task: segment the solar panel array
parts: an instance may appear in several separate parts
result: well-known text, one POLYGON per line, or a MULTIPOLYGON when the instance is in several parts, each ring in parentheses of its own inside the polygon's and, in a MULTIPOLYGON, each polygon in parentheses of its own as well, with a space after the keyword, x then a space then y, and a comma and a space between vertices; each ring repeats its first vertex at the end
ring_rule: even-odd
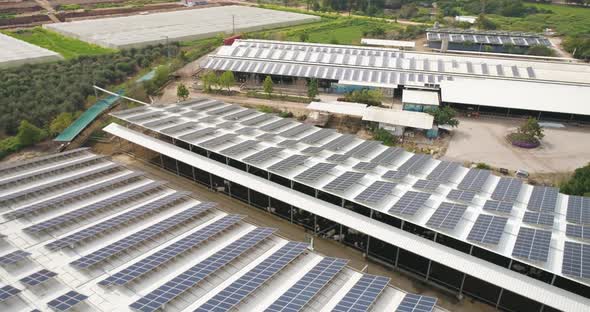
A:
POLYGON ((161 132, 165 134, 172 135, 186 131, 191 130, 197 130, 198 128, 198 123, 193 121, 189 121, 189 122, 184 123, 159 130, 161 132))
POLYGON ((337 274, 344 268, 348 261, 344 259, 332 258, 327 257, 323 259, 267 308, 265 311, 270 312, 280 312, 285 311, 294 312, 302 310, 305 305, 310 302, 313 297, 337 274))
POLYGON ((409 173, 404 171, 389 170, 381 177, 384 179, 392 180, 396 181, 400 181, 404 179, 409 173))
POLYGON ((6 285, 1 287, 0 288, 0 302, 2 302, 20 293, 22 291, 10 285, 6 285))
POLYGON ((14 251, 6 254, 2 256, 0 256, 0 265, 3 266, 14 264, 19 262, 31 255, 31 253, 26 251, 20 250, 16 250, 14 251))
POLYGON ((174 299, 207 278, 215 272, 229 264, 245 252, 265 239, 273 233, 276 229, 266 228, 256 228, 202 261, 194 265, 179 275, 132 303, 129 307, 135 310, 146 312, 159 310, 174 299))
POLYGON ((180 138, 178 139, 189 142, 201 139, 201 138, 212 134, 216 132, 218 130, 217 129, 213 127, 208 127, 210 128, 204 128, 178 137, 180 138))
POLYGON ((188 195, 188 192, 175 192, 164 197, 140 206, 132 210, 114 217, 85 229, 79 231, 67 236, 56 240, 46 245, 47 249, 54 250, 61 249, 79 243, 84 240, 92 238, 98 235, 114 229, 131 221, 139 219, 164 208, 184 198, 188 195))
POLYGON ((249 163, 255 164, 259 164, 272 158, 279 154, 280 152, 284 150, 284 148, 274 147, 268 147, 268 148, 253 154, 243 159, 244 162, 249 163))
POLYGON ((288 119, 280 119, 264 126, 260 127, 260 130, 267 132, 274 132, 274 131, 286 126, 287 125, 292 124, 292 121, 288 119))
POLYGON ((430 191, 434 191, 440 186, 441 182, 437 181, 423 179, 419 179, 413 186, 414 188, 424 190, 430 191))
POLYGON ((338 304, 334 307, 333 312, 365 312, 369 311, 372 305, 383 291, 389 282, 390 278, 386 277, 364 274, 344 296, 338 304))
POLYGON ((369 161, 382 165, 392 165, 404 151, 403 149, 396 147, 388 147, 388 148, 372 159, 369 161))
POLYGON ((537 212, 526 211, 523 217, 523 222, 525 223, 547 226, 552 227, 554 222, 554 217, 552 214, 537 212))
POLYGON ((323 151, 325 149, 322 147, 311 146, 302 150, 301 152, 305 154, 309 154, 314 155, 319 153, 323 151))
POLYGON ((154 240, 161 235, 169 230, 186 222, 202 214, 216 205, 209 202, 207 203, 202 203, 182 211, 168 218, 119 240, 74 261, 70 263, 79 268, 87 268, 92 266, 118 254, 129 250, 149 240, 154 240))
POLYGON ((408 191, 387 211, 390 213, 408 215, 414 215, 426 202, 430 198, 431 194, 427 193, 417 192, 412 191, 408 191))
POLYGON ((467 203, 471 203, 475 197, 476 193, 475 191, 465 190, 458 190, 452 189, 447 196, 447 198, 453 200, 467 203))
POLYGON ((518 234, 512 254, 515 257, 524 258, 535 261, 547 261, 550 245, 552 235, 551 231, 521 227, 518 234))
POLYGON ((374 169, 378 166, 378 164, 369 162, 358 162, 353 168, 353 169, 363 171, 370 171, 374 169))
POLYGON ((497 245, 499 242, 503 233, 508 220, 508 218, 504 217, 490 215, 480 214, 468 235, 467 240, 481 243, 488 244, 497 245))
POLYGON ((237 135, 233 133, 227 133, 222 135, 205 141, 200 143, 198 143, 198 145, 204 148, 208 148, 208 149, 231 142, 236 139, 237 135))
POLYGON ((444 182, 449 182, 451 177, 460 166, 460 164, 455 162, 442 161, 438 166, 433 169, 433 170, 427 177, 428 180, 432 180, 444 182))
POLYGON ((283 137, 288 137, 290 138, 295 137, 303 133, 312 129, 317 129, 311 125, 307 124, 300 124, 296 126, 288 129, 278 134, 279 135, 283 137))
POLYGON ((310 182, 317 180, 319 178, 324 175, 336 166, 336 164, 324 163, 319 163, 304 171, 295 177, 295 179, 310 182))
POLYGON ((80 156, 86 153, 89 148, 80 148, 49 155, 21 161, 15 161, 7 162, 1 165, 0 166, 0 174, 3 176, 9 176, 16 173, 24 170, 54 163, 80 156))
POLYGON ((404 171, 412 173, 420 172, 426 164, 431 158, 432 157, 426 154, 414 154, 413 156, 401 165, 398 169, 400 171, 404 171))
POLYGON ((513 203, 509 202, 491 200, 487 200, 482 208, 487 211, 491 211, 500 213, 504 213, 508 214, 512 211, 513 205, 513 203))
POLYGON ((461 219, 464 213, 467 209, 467 206, 465 205, 458 204, 446 202, 442 202, 426 224, 431 227, 450 230, 453 230, 461 219))
POLYGON ((351 157, 350 155, 342 154, 334 154, 325 159, 328 161, 339 163, 342 163, 349 159, 351 157))
POLYGON ((55 311, 66 311, 70 309, 74 306, 87 299, 88 296, 79 293, 75 291, 70 291, 65 294, 60 296, 53 300, 52 300, 46 304, 55 311))
POLYGON ((327 150, 335 152, 339 151, 343 149, 350 144, 356 139, 356 135, 344 134, 342 135, 341 135, 335 139, 321 146, 327 150))
POLYGON ((57 274, 57 273, 50 271, 46 269, 42 269, 42 270, 36 272, 32 274, 20 279, 20 282, 26 285, 31 286, 35 286, 44 282, 58 275, 57 274))
POLYGON ((365 158, 372 152, 377 149, 381 146, 381 142, 375 141, 363 141, 363 142, 357 145, 353 148, 345 153, 359 159, 365 158))
POLYGON ((567 224, 566 227, 566 235, 570 237, 583 239, 588 240, 590 240, 590 227, 586 226, 577 225, 571 224, 567 224))
POLYGON ((256 110, 252 109, 248 109, 232 114, 222 117, 226 120, 238 121, 251 116, 255 114, 260 113, 256 110))
POLYGON ((228 311, 238 304, 247 296, 259 287, 301 254, 309 246, 305 243, 293 242, 289 242, 255 267, 242 276, 230 285, 218 293, 194 311, 197 312, 222 311, 228 311))
POLYGON ((590 225, 590 198, 588 197, 576 196, 570 195, 568 201, 568 205, 566 217, 567 221, 572 223, 581 224, 586 224, 590 225))
POLYGON ((352 171, 347 171, 323 187, 323 189, 335 192, 342 192, 348 190, 352 185, 356 183, 365 176, 365 173, 354 172, 352 171))
POLYGON ((364 190, 358 195, 355 198, 355 200, 374 204, 380 202, 382 199, 391 194, 393 190, 397 184, 392 182, 380 181, 376 181, 369 186, 369 187, 364 190))
POLYGON ((244 217, 237 215, 228 215, 203 228, 198 230, 162 249, 118 272, 99 282, 100 285, 124 285, 150 272, 158 267, 179 256, 191 249, 239 222, 244 217))
POLYGON ((491 196, 492 199, 500 201, 513 202, 517 199, 521 189, 522 185, 522 181, 518 179, 506 177, 501 177, 498 183, 491 196))
POLYGON ((569 276, 579 278, 590 278, 590 245, 573 242, 566 241, 564 248, 562 271, 563 274, 569 276))
POLYGON ((429 297, 415 294, 406 294, 402 301, 396 310, 396 312, 431 312, 433 311, 437 301, 437 299, 433 297, 429 297))
POLYGON ((554 187, 534 186, 533 190, 528 203, 527 208, 531 210, 545 211, 550 212, 554 212, 556 208, 559 189, 554 187))
POLYGON ((255 126, 267 121, 275 118, 275 116, 270 114, 262 114, 262 115, 254 117, 241 122, 242 125, 247 126, 255 126))
POLYGON ((258 145, 258 141, 254 140, 247 140, 234 145, 220 151, 220 153, 226 155, 231 156, 235 156, 243 153, 253 149, 258 145))
POLYGON ((463 190, 470 190, 478 192, 481 191, 484 185, 491 173, 489 170, 474 169, 470 169, 466 176, 463 179, 458 186, 458 189, 463 190))

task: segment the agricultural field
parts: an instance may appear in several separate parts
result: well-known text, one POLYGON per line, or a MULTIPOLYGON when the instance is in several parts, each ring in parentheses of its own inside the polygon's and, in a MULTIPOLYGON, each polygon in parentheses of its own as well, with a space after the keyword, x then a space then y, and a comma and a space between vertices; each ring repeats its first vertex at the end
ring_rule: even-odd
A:
POLYGON ((54 32, 43 29, 38 27, 28 30, 21 30, 12 32, 6 31, 5 34, 41 47, 60 53, 64 58, 69 59, 84 55, 101 55, 115 52, 116 50, 104 48, 96 45, 86 43, 79 40, 63 36, 54 32))

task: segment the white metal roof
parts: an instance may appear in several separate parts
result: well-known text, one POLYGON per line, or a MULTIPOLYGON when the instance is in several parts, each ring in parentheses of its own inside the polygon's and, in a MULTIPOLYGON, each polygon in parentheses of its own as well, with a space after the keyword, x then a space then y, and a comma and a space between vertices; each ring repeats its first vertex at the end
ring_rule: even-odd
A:
POLYGON ((368 107, 363 114, 363 120, 384 123, 388 124, 421 129, 431 129, 433 124, 433 116, 426 113, 391 109, 376 107, 368 107))
POLYGON ((366 45, 379 46, 392 47, 411 48, 415 48, 415 42, 411 41, 389 40, 380 39, 362 38, 360 43, 366 45))
MULTIPOLYGON (((130 304, 167 283, 180 274, 257 228, 242 219, 206 241, 150 271, 124 286, 99 286, 97 283, 229 216, 226 212, 211 208, 145 241, 129 241, 125 249, 87 269, 80 269, 69 263, 94 253, 123 239, 145 231, 203 203, 191 197, 104 158, 96 159, 87 149, 73 151, 0 167, 3 179, 19 179, 18 183, 6 185, 0 190, 0 199, 4 208, 0 230, 2 245, 1 256, 16 250, 23 250, 32 254, 16 264, 0 266, 0 280, 22 291, 1 303, 4 310, 11 311, 49 310, 47 303, 72 289, 90 298, 75 307, 77 311, 131 311, 130 304), (108 230, 104 222, 118 218, 139 207, 151 204, 178 193, 182 200, 173 202, 168 206, 125 222, 122 226, 108 230), (103 232, 56 251, 47 250, 46 245, 81 231, 86 231, 98 225, 103 226, 103 232), (41 285, 29 287, 20 280, 42 269, 46 269, 58 274, 41 285), (81 214, 80 209, 134 192, 138 194, 117 205, 113 204, 81 214), (7 212, 16 212, 39 203, 36 210, 20 217, 7 219, 7 212), (63 220, 44 230, 33 233, 30 227, 61 219, 63 220), (31 191, 30 195, 6 201, 6 196, 19 192, 31 191), (50 200, 66 196, 70 198, 49 204, 50 200), (88 193, 90 188, 99 186, 103 183, 109 184, 88 193), (90 161, 84 166, 72 166, 84 160, 90 161), (150 191, 136 191, 153 185, 150 191), (92 173, 101 168, 106 170, 100 174, 92 173), (65 182, 76 175, 78 180, 65 182), (57 170, 69 166, 71 170, 57 170)), ((166 311, 192 311, 241 276, 290 241, 271 235, 199 283, 180 295, 181 299, 166 304, 166 311)), ((306 251, 248 296, 246 300, 236 307, 239 311, 263 311, 325 257, 315 252, 306 251)), ((308 311, 320 311, 325 305, 338 302, 364 274, 345 266, 309 303, 308 311)), ((399 301, 390 300, 406 295, 400 290, 389 285, 373 304, 373 311, 392 311, 398 307, 399 301)))
POLYGON ((402 93, 402 103, 414 104, 427 105, 438 106, 440 103, 438 92, 434 91, 419 90, 409 89, 404 89, 402 93))
POLYGON ((223 178, 242 185, 247 185, 250 189, 263 193, 270 193, 275 198, 288 203, 296 203, 297 207, 331 220, 335 220, 342 225, 352 228, 391 244, 416 253, 450 267, 552 307, 566 311, 586 311, 590 304, 590 300, 542 282, 507 269, 422 238, 351 211, 303 194, 269 181, 201 156, 152 137, 126 128, 116 124, 112 124, 104 128, 107 132, 144 147, 158 152, 206 171, 213 172, 223 178))
POLYGON ((366 109, 367 105, 365 104, 345 102, 312 102, 305 108, 312 110, 323 111, 338 114, 342 114, 346 115, 362 117, 366 109))
POLYGON ((0 68, 4 68, 18 66, 27 63, 37 63, 61 60, 63 57, 57 53, 40 47, 4 34, 0 32, 0 68))

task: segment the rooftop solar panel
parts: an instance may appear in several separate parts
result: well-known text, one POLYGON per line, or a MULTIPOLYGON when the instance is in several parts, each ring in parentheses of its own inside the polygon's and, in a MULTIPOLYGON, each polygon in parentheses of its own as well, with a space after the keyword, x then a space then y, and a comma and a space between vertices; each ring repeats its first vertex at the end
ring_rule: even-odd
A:
POLYGON ((287 158, 275 163, 267 168, 270 171, 286 171, 294 168, 298 166, 303 165, 305 161, 309 158, 309 156, 301 155, 292 155, 287 158))
POLYGON ((365 312, 369 311, 372 305, 383 291, 391 278, 386 277, 364 274, 344 296, 332 311, 335 312, 365 312))
POLYGON ((126 117, 127 121, 138 124, 144 123, 144 122, 155 119, 160 117, 164 117, 162 112, 149 112, 147 113, 141 114, 130 117, 126 117))
POLYGON ((325 159, 328 161, 339 163, 345 162, 345 161, 351 157, 350 155, 342 154, 334 154, 325 159))
POLYGON ((196 130, 200 127, 198 127, 198 123, 193 121, 189 121, 191 122, 187 122, 177 125, 176 125, 160 130, 160 132, 165 134, 172 135, 182 132, 192 130, 196 130))
POLYGON ((430 198, 431 194, 411 191, 407 191, 389 210, 388 212, 393 214, 414 215, 426 202, 430 198))
POLYGON ((129 306, 131 309, 144 312, 156 311, 162 308, 168 303, 176 298, 208 277, 212 274, 230 263, 248 250, 262 241, 273 233, 276 229, 266 228, 256 228, 204 260, 194 265, 176 277, 137 300, 129 306))
POLYGON ((201 203, 176 214, 166 219, 146 228, 132 234, 82 257, 70 263, 70 264, 79 268, 88 268, 116 255, 137 247, 147 241, 154 240, 171 229, 180 225, 202 214, 215 206, 215 203, 201 203))
POLYGON ((237 135, 233 133, 227 133, 222 135, 205 141, 200 143, 198 143, 198 145, 204 148, 210 149, 211 148, 217 147, 217 146, 229 143, 236 139, 237 135))
POLYGON ((233 104, 228 106, 227 106, 213 110, 207 112, 207 114, 212 115, 220 116, 232 112, 236 111, 241 109, 242 107, 238 105, 233 104))
POLYGON ((46 281, 58 275, 57 274, 57 273, 50 271, 46 269, 42 269, 42 270, 36 272, 32 274, 20 279, 20 282, 28 286, 35 286, 45 282, 46 281))
POLYGON ((296 176, 295 177, 296 180, 300 180, 308 182, 311 182, 316 180, 320 177, 324 175, 328 172, 333 168, 336 167, 336 164, 324 163, 319 163, 308 169, 296 176))
POLYGON ((191 106, 190 107, 191 110, 198 111, 202 111, 226 105, 226 104, 220 101, 215 100, 211 100, 213 101, 210 101, 195 105, 191 106))
POLYGON ((245 126, 255 126, 267 121, 275 118, 275 116, 271 114, 264 114, 245 120, 240 123, 245 126))
POLYGON ((88 296, 79 293, 75 291, 70 291, 65 294, 60 296, 53 300, 52 300, 46 304, 55 311, 66 311, 70 309, 74 306, 87 299, 88 299, 88 296))
POLYGON ((492 199, 500 201, 513 202, 517 199, 521 189, 522 185, 522 181, 518 179, 506 177, 502 177, 498 183, 491 196, 492 199))
POLYGON ((516 240, 512 254, 515 257, 524 258, 535 261, 547 261, 550 245, 552 233, 551 231, 521 227, 516 240))
POLYGON ((278 312, 287 311, 292 312, 301 311, 307 303, 309 303, 316 294, 326 285, 344 268, 348 260, 335 258, 324 258, 268 307, 265 311, 270 312, 278 312))
POLYGON ((437 298, 424 296, 415 294, 406 294, 396 310, 396 312, 431 312, 433 311, 437 301, 437 298))
POLYGON ((568 222, 580 224, 590 224, 590 197, 586 197, 570 195, 568 198, 568 205, 566 218, 568 222))
POLYGON ((413 186, 414 188, 422 190, 434 191, 440 186, 441 182, 437 181, 433 181, 424 179, 419 179, 413 186))
POLYGON ((179 118, 175 116, 170 116, 172 117, 168 117, 149 122, 142 124, 143 127, 152 128, 150 129, 159 128, 163 126, 168 126, 173 125, 179 122, 180 120, 179 118))
POLYGON ((276 137, 277 139, 277 135, 273 133, 265 133, 256 137, 256 139, 263 141, 273 141, 276 137))
POLYGON ((431 227, 442 229, 453 230, 461 219, 464 213, 467 209, 466 205, 452 203, 446 202, 442 202, 426 224, 431 227))
POLYGON ((228 311, 234 307, 250 294, 301 254, 309 246, 305 243, 293 242, 289 242, 255 267, 199 307, 195 312, 224 311, 228 311))
POLYGON ((292 138, 302 134, 310 130, 314 129, 316 128, 311 125, 307 124, 300 124, 296 126, 288 129, 279 133, 279 136, 292 138))
POLYGON ((252 117, 250 116, 260 113, 256 110, 252 109, 247 109, 242 111, 225 116, 222 118, 226 120, 239 121, 247 117, 252 117))
POLYGON ((470 190, 478 192, 481 191, 484 185, 491 173, 489 170, 474 169, 470 169, 467 174, 463 179, 458 186, 458 189, 463 190, 470 190))
MULTIPOLYGON (((164 265, 169 261, 181 255, 234 225, 245 217, 238 215, 228 215, 204 227, 173 243, 141 260, 99 282, 100 285, 124 285, 154 270, 160 266, 164 265)), ((257 233, 263 229, 256 229, 253 233, 257 233)))
POLYGON ((377 163, 365 162, 358 162, 353 168, 353 169, 363 171, 370 171, 376 168, 378 165, 377 163))
POLYGON ((504 217, 490 215, 480 214, 477 219, 470 232, 466 240, 487 244, 497 245, 499 242, 504 231, 508 218, 504 217))
POLYGON ((320 141, 334 134, 335 132, 334 130, 328 129, 320 129, 320 130, 313 133, 307 136, 302 138, 301 141, 303 143, 309 144, 311 145, 316 144, 320 141))
POLYGON ((460 163, 454 162, 442 161, 438 166, 434 168, 432 172, 427 176, 427 179, 430 180, 445 182, 449 182, 450 179, 456 170, 460 167, 460 163))
POLYGON ((392 165, 401 154, 403 153, 403 149, 396 147, 388 147, 388 148, 372 159, 371 158, 371 162, 374 162, 381 165, 392 165))
POLYGON ((352 171, 347 171, 323 187, 323 189, 334 192, 343 192, 349 189, 354 184, 364 177, 365 173, 354 172, 352 171))
POLYGON ((179 139, 187 142, 197 140, 201 138, 212 134, 216 132, 218 130, 217 129, 213 127, 209 127, 209 128, 200 129, 196 131, 180 136, 179 139))
POLYGON ((420 172, 429 160, 432 159, 430 155, 422 154, 415 154, 411 157, 398 168, 398 171, 404 171, 412 173, 420 172))
POLYGON ((535 210, 547 212, 555 212, 558 197, 559 193, 559 189, 554 187, 534 186, 533 190, 528 203, 527 208, 531 210, 535 210))
POLYGON ((6 285, 1 287, 0 288, 0 303, 1 303, 14 296, 20 293, 22 291, 10 285, 6 285))
POLYGON ((188 192, 176 192, 140 206, 134 209, 94 225, 90 227, 76 232, 67 236, 58 239, 44 246, 51 250, 56 250, 71 246, 72 246, 83 241, 112 230, 135 220, 139 220, 140 218, 165 208, 183 199, 187 198, 188 192))
POLYGON ((396 181, 404 180, 403 179, 410 173, 403 171, 389 170, 381 177, 384 179, 396 181))
POLYGON ((397 184, 392 182, 380 181, 376 181, 367 188, 365 190, 355 197, 355 200, 370 203, 375 204, 381 201, 385 197, 391 194, 393 190, 397 184))
POLYGON ((268 147, 268 148, 253 154, 243 159, 244 162, 249 163, 255 164, 259 164, 274 157, 280 153, 285 148, 272 147, 268 147))
POLYGON ((327 150, 336 152, 341 150, 350 144, 354 141, 356 137, 353 135, 343 134, 323 145, 323 148, 327 149, 327 150))
POLYGON ((567 224, 566 227, 566 235, 573 238, 577 238, 586 240, 590 240, 590 227, 588 226, 577 225, 571 224, 567 224))
POLYGON ((61 161, 81 155, 87 152, 89 148, 80 148, 49 155, 28 160, 18 161, 11 161, 0 165, 0 175, 7 177, 11 174, 27 169, 33 168, 61 161))
POLYGON ((553 226, 554 221, 554 217, 552 214, 537 212, 526 211, 523 217, 523 221, 524 223, 540 225, 549 226, 549 227, 553 226))
POLYGON ((473 200, 476 194, 474 191, 464 190, 458 190, 452 189, 447 196, 447 198, 456 201, 458 201, 466 203, 471 203, 473 200))
POLYGON ((483 208, 484 210, 497 212, 501 213, 505 213, 509 214, 512 210, 513 206, 513 203, 500 201, 488 200, 484 204, 483 208))
POLYGON ((276 121, 261 127, 260 126, 260 130, 267 132, 274 132, 277 130, 293 123, 291 120, 287 119, 280 119, 276 121))
POLYGON ((231 146, 220 151, 221 154, 227 155, 231 157, 234 157, 245 152, 252 150, 258 145, 258 141, 256 140, 248 140, 239 143, 235 145, 231 146))
POLYGON ((16 250, 1 256, 0 257, 0 265, 2 266, 11 265, 17 263, 30 256, 31 254, 32 253, 26 251, 20 250, 16 250))
POLYGON ((283 147, 292 147, 299 143, 299 140, 290 139, 288 140, 284 140, 279 143, 278 142, 278 146, 283 147))
POLYGON ((590 278, 590 245, 566 241, 564 248, 562 271, 563 274, 569 276, 579 278, 590 278))
POLYGON ((314 155, 319 153, 323 151, 325 149, 322 147, 310 146, 300 151, 304 154, 307 154, 314 155))

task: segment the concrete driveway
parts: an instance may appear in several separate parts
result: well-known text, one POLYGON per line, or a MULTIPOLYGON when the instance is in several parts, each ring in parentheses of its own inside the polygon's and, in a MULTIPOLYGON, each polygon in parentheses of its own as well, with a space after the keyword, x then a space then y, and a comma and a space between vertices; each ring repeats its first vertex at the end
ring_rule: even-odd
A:
POLYGON ((505 135, 520 125, 522 121, 483 118, 479 119, 471 119, 461 118, 459 127, 455 130, 446 153, 442 158, 447 160, 462 161, 484 162, 492 166, 510 169, 524 169, 530 172, 542 173, 555 172, 567 172, 590 163, 590 128, 567 126, 561 129, 551 128, 544 128, 545 137, 542 141, 542 145, 538 148, 529 150, 515 147, 506 142, 505 135))

